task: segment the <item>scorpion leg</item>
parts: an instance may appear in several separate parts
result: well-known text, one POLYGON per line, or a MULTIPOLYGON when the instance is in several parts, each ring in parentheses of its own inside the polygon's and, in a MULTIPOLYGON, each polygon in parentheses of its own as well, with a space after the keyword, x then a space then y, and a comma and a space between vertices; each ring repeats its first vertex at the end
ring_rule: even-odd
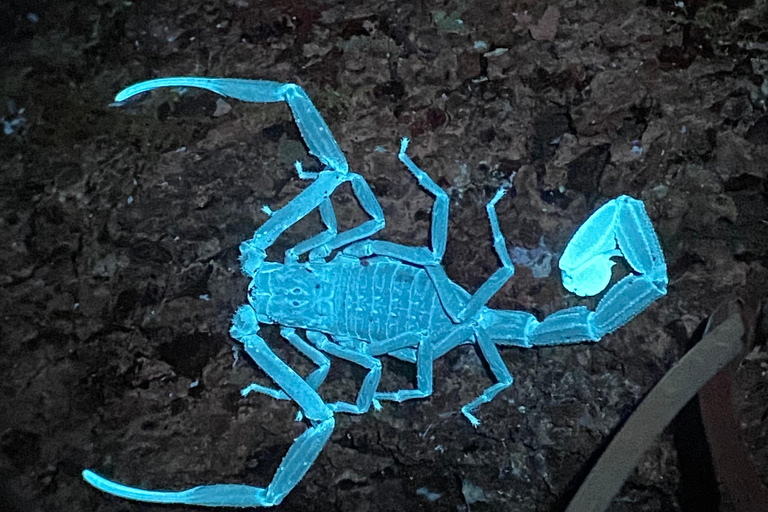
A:
POLYGON ((417 351, 415 347, 419 342, 413 340, 413 333, 407 332, 398 335, 388 339, 379 341, 372 341, 367 343, 367 352, 372 355, 377 357, 383 355, 388 355, 406 362, 416 363, 417 359, 417 351))
POLYGON ((479 396, 471 402, 463 406, 461 410, 465 417, 476 427, 480 424, 480 420, 472 413, 479 405, 489 402, 501 391, 509 387, 513 383, 513 379, 500 354, 495 344, 488 334, 485 329, 479 327, 474 329, 478 346, 486 361, 497 382, 488 388, 479 396))
POLYGON ((382 400, 400 402, 411 399, 428 397, 432 393, 433 387, 432 344, 425 334, 417 334, 420 338, 418 342, 416 355, 417 375, 417 382, 416 389, 406 389, 393 392, 376 392, 374 398, 377 400, 382 400))
MULTIPOLYGON (((337 186, 348 179, 349 169, 348 163, 325 121, 304 90, 296 84, 259 80, 193 77, 171 77, 151 80, 134 84, 119 92, 115 98, 116 103, 123 102, 135 95, 162 87, 192 87, 205 89, 226 97, 231 97, 245 102, 264 103, 285 101, 290 108, 302 136, 311 154, 317 157, 325 167, 325 171, 311 175, 298 169, 301 178, 314 178, 315 182, 287 205, 273 214, 257 231, 251 239, 241 244, 241 261, 244 273, 252 277, 266 257, 266 249, 289 227, 297 222, 330 197, 337 186)), ((313 244, 322 244, 326 238, 332 238, 336 233, 315 239, 306 246, 307 250, 313 248, 313 244)), ((323 215, 324 221, 328 220, 327 207, 323 215)), ((326 223, 332 233, 331 226, 326 223)))
POLYGON ((243 272, 247 275, 253 277, 266 257, 266 248, 272 245, 277 238, 288 228, 303 218, 315 208, 323 204, 339 185, 346 180, 349 176, 333 171, 321 171, 314 182, 282 208, 274 212, 266 222, 259 227, 252 238, 241 243, 240 247, 243 272))
POLYGON ((423 266, 428 273, 447 312, 455 321, 460 322, 472 316, 499 290, 514 273, 514 267, 508 253, 495 210, 496 203, 503 197, 507 187, 500 188, 486 207, 493 232, 494 247, 503 265, 482 286, 468 302, 463 299, 464 291, 458 289, 446 275, 440 264, 446 248, 449 207, 449 199, 446 193, 422 170, 409 157, 406 152, 409 140, 405 137, 401 143, 399 158, 417 179, 420 185, 435 196, 432 217, 431 242, 432 247, 431 251, 423 247, 411 247, 386 241, 363 240, 344 249, 345 254, 358 257, 365 257, 374 255, 390 257, 415 265, 423 266))
POLYGON ((289 106, 302 136, 308 147, 310 154, 315 156, 329 169, 343 173, 348 172, 348 163, 325 121, 304 90, 296 84, 262 80, 192 77, 170 77, 146 81, 131 85, 118 93, 115 98, 115 102, 120 103, 135 95, 155 89, 166 87, 191 87, 205 89, 225 97, 231 97, 242 101, 255 103, 286 102, 289 106))
MULTIPOLYGON (((392 392, 379 392, 374 396, 378 400, 401 402, 411 399, 423 398, 431 394, 433 385, 432 374, 432 361, 436 359, 454 347, 467 342, 474 334, 473 327, 468 324, 457 325, 445 338, 440 340, 435 344, 424 336, 418 341, 415 358, 406 360, 417 363, 417 386, 415 390, 405 389, 392 392)), ((403 346, 406 334, 411 337, 413 333, 407 333, 386 341, 371 345, 371 354, 376 355, 393 355, 397 357, 396 352, 406 350, 403 346)))
MULTIPOLYGON (((370 237, 384 227, 385 223, 383 212, 370 187, 360 175, 353 173, 349 173, 346 178, 352 183, 353 190, 363 208, 373 219, 339 234, 337 228, 336 218, 330 198, 326 198, 320 205, 321 217, 327 228, 324 232, 318 234, 288 250, 285 255, 286 263, 296 261, 300 255, 309 252, 309 262, 318 262, 322 260, 337 248, 358 240, 370 237)), ((301 166, 297 162, 297 170, 301 166)))
POLYGON ((323 259, 336 249, 371 236, 382 229, 385 225, 383 210, 370 187, 363 177, 354 173, 349 173, 349 178, 354 192, 362 208, 372 218, 362 224, 332 237, 323 244, 310 252, 310 261, 318 261, 323 259))
MULTIPOLYGON (((457 287, 445 274, 441 266, 426 267, 428 272, 449 315, 461 322, 474 316, 514 273, 514 267, 509 256, 499 224, 495 206, 506 191, 506 187, 501 187, 486 207, 492 230, 495 250, 503 266, 493 274, 468 301, 466 292, 457 287)), ((468 342, 474 336, 496 379, 497 383, 488 388, 478 399, 462 407, 462 412, 475 427, 480 422, 471 412, 482 403, 489 401, 500 391, 511 385, 512 379, 495 346, 484 329, 467 324, 459 325, 446 337, 438 341, 432 349, 430 361, 421 361, 421 353, 417 353, 417 367, 429 364, 431 370, 432 361, 458 345, 468 342)), ((394 400, 398 401, 424 396, 409 390, 403 390, 393 393, 377 393, 376 398, 380 400, 394 400)))
MULTIPOLYGON (((479 405, 489 402, 501 391, 511 386, 513 379, 502 359, 490 332, 483 327, 466 323, 457 326, 450 334, 436 343, 433 348, 433 360, 437 359, 457 346, 467 343, 469 339, 474 338, 493 375, 497 382, 488 388, 479 396, 471 402, 462 406, 461 413, 476 427, 480 424, 480 420, 472 413, 479 405)), ((522 322, 523 324, 522 330, 528 334, 538 323, 533 316, 527 313, 514 311, 508 313, 521 313, 520 318, 514 317, 516 327, 522 322), (532 327, 528 326, 532 321, 532 327)), ((512 316, 501 315, 498 320, 513 320, 512 316)), ((507 312, 488 311, 490 315, 507 312)), ((499 329, 508 329, 508 325, 501 325, 499 329)))
POLYGON ((199 486, 182 491, 151 491, 121 485, 106 479, 88 470, 83 471, 84 480, 103 491, 123 498, 156 503, 172 503, 207 506, 262 507, 278 505, 301 479, 317 457, 330 436, 335 424, 333 413, 311 387, 287 365, 274 354, 258 333, 258 324, 255 313, 250 306, 242 306, 233 320, 232 335, 244 344, 247 353, 303 410, 313 425, 296 439, 281 463, 273 480, 266 488, 235 484, 219 484, 199 486))
MULTIPOLYGON (((319 367, 306 377, 306 382, 312 389, 317 390, 327 376, 330 366, 330 360, 321 352, 313 346, 302 339, 293 328, 281 327, 280 331, 282 336, 295 348, 302 354, 314 362, 319 367)), ((244 397, 253 392, 265 394, 273 398, 283 400, 290 400, 290 397, 283 391, 279 389, 270 388, 257 383, 252 383, 241 390, 241 395, 244 397)))
POLYGON ((439 297, 451 317, 458 322, 457 314, 466 302, 465 298, 466 292, 450 281, 441 265, 446 245, 449 213, 449 199, 446 193, 430 178, 428 174, 418 167, 407 154, 408 138, 401 140, 399 159, 416 178, 419 184, 427 191, 435 196, 432 215, 431 238, 431 250, 425 247, 414 247, 381 240, 364 240, 346 247, 343 253, 360 258, 376 255, 393 258, 407 263, 424 267, 435 285, 439 297))
POLYGON ((406 152, 409 142, 409 138, 403 138, 401 141, 400 151, 398 156, 400 160, 416 178, 419 184, 430 193, 435 196, 432 212, 431 241, 432 253, 436 263, 441 263, 446 248, 449 212, 449 198, 445 191, 441 188, 430 178, 428 174, 419 168, 411 159, 406 152))
POLYGON ((378 403, 374 401, 374 394, 380 381, 382 365, 379 360, 364 352, 363 342, 354 342, 358 345, 352 349, 329 341, 325 334, 315 331, 307 331, 307 336, 315 345, 319 349, 330 355, 349 361, 369 369, 358 394, 355 404, 340 401, 327 405, 333 412, 340 412, 356 414, 365 414, 372 404, 378 409, 378 403))
POLYGON ((372 356, 388 355, 392 355, 393 352, 397 352, 401 355, 405 355, 402 351, 413 351, 413 347, 416 346, 423 337, 410 332, 406 332, 385 340, 369 342, 368 351, 372 356))
POLYGON ((508 187, 504 186, 499 189, 491 200, 486 206, 487 213, 492 229, 494 248, 502 264, 500 268, 491 275, 475 293, 462 311, 458 313, 459 320, 463 321, 474 316, 490 299, 514 274, 514 266, 511 260, 506 246, 505 239, 501 231, 497 215, 495 210, 495 206, 505 193, 508 187))
POLYGON ((464 290, 450 280, 441 266, 425 267, 436 289, 442 303, 447 313, 455 322, 459 323, 473 317, 502 286, 514 275, 514 267, 506 247, 505 239, 501 231, 496 212, 495 206, 505 193, 508 187, 503 185, 485 207, 487 211, 492 230, 494 248, 502 264, 480 288, 471 296, 464 290))
POLYGON ((307 252, 313 251, 309 254, 314 254, 313 250, 325 244, 337 235, 337 223, 335 214, 330 198, 326 198, 323 202, 320 203, 319 209, 322 220, 326 227, 326 231, 320 233, 298 244, 285 252, 285 263, 296 262, 299 256, 307 252))
POLYGON ((409 348, 397 349, 386 354, 405 362, 413 363, 415 364, 417 360, 417 350, 411 347, 407 347, 409 348))
MULTIPOLYGON (((399 158, 402 162, 416 178, 421 186, 436 197, 433 206, 431 236, 431 250, 423 247, 411 247, 386 241, 379 241, 363 240, 351 245, 344 250, 345 254, 360 258, 374 255, 392 257, 411 264, 422 266, 439 265, 445 252, 447 234, 449 207, 449 199, 446 193, 430 178, 428 174, 415 165, 406 152, 409 140, 403 137, 400 148, 399 158)), ((347 243, 354 241, 350 239, 347 243)))
POLYGON ((346 255, 357 258, 363 258, 373 256, 381 256, 396 259, 414 265, 426 267, 436 265, 433 254, 427 247, 411 247, 396 243, 382 240, 363 240, 345 248, 342 252, 346 255))
POLYGON ((413 337, 412 333, 404 333, 389 339, 376 342, 370 342, 368 346, 368 352, 375 356, 388 355, 396 358, 405 362, 416 363, 417 359, 417 350, 413 347, 418 343, 413 341, 413 337))

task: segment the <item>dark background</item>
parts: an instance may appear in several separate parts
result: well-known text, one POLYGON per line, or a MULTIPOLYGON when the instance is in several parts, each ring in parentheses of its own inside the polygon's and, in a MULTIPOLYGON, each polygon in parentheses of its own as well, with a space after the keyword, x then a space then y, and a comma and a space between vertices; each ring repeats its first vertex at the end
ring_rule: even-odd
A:
MULTIPOLYGON (((669 294, 600 344, 501 352, 516 382, 478 412, 482 425, 476 430, 457 411, 491 382, 472 346, 456 349, 435 363, 434 396, 359 416, 337 415, 337 428, 319 458, 279 510, 561 511, 610 433, 684 351, 693 332, 720 303, 736 294, 754 299, 768 279, 768 113, 768 6, 764 0, 551 2, 453 1, 388 2, 205 0, 143 2, 10 0, 0 3, 0 113, 10 134, 0 134, 0 489, 11 510, 177 511, 189 507, 136 504, 100 493, 80 480, 85 467, 130 485, 171 490, 217 481, 265 486, 303 424, 294 422, 295 405, 256 395, 243 399, 237 391, 263 374, 242 356, 227 332, 232 313, 244 301, 248 280, 238 272, 238 246, 266 218, 262 205, 278 209, 307 185, 294 175, 293 160, 314 168, 286 106, 219 102, 211 92, 158 90, 122 108, 109 108, 115 93, 131 83, 155 77, 187 75, 259 78, 302 84, 321 111, 355 171, 367 178, 385 210, 387 225, 378 238, 414 245, 427 244, 431 201, 396 158, 400 136, 411 136, 410 154, 451 196, 451 220, 445 266, 449 276, 473 292, 497 267, 484 207, 500 183, 515 173, 515 192, 497 206, 509 249, 544 247, 556 260, 577 227, 603 202, 624 193, 644 200, 669 264, 669 294)), ((684 447, 677 440, 694 434, 679 428, 666 431, 613 502, 612 511, 706 510, 686 505, 684 447)), ((736 395, 742 438, 763 474, 768 476, 768 355, 759 349, 740 368, 736 395)), ((491 302, 492 307, 529 310, 541 318, 578 302, 561 287, 558 271, 538 280, 520 264, 514 277, 491 302)), ((352 399, 364 374, 359 369, 335 360, 322 396, 352 399)), ((365 220, 348 189, 343 187, 333 196, 342 227, 365 220)), ((274 247, 271 258, 322 228, 313 216, 286 233, 274 247)), ((414 368, 386 360, 382 390, 411 385, 414 368)), ((266 328, 276 350, 304 373, 312 368, 266 328)))

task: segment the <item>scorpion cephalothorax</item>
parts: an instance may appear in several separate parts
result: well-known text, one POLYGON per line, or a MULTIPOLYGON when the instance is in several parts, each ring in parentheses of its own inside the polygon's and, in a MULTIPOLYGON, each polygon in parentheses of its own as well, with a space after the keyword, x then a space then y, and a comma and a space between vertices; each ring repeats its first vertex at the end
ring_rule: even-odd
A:
POLYGON ((431 248, 408 246, 369 238, 384 226, 383 211, 363 177, 350 171, 344 156, 324 120, 300 86, 258 80, 175 77, 134 84, 117 95, 116 102, 162 86, 198 87, 249 102, 287 101, 310 152, 325 166, 321 172, 309 173, 296 164, 299 177, 313 182, 298 196, 276 212, 240 247, 243 272, 252 278, 248 300, 235 314, 231 333, 257 365, 278 385, 276 389, 253 383, 241 391, 244 396, 253 391, 296 402, 311 426, 292 444, 271 483, 264 488, 235 484, 205 485, 178 492, 144 490, 117 484, 85 469, 82 476, 98 489, 126 498, 151 502, 219 506, 270 506, 280 503, 309 469, 333 431, 335 412, 361 414, 385 401, 402 401, 431 395, 433 361, 460 344, 476 343, 496 381, 474 400, 462 407, 462 413, 477 427, 475 409, 512 384, 513 380, 499 353, 498 344, 525 347, 595 341, 622 326, 666 292, 667 274, 663 254, 642 202, 624 195, 605 203, 576 231, 559 261, 564 287, 579 296, 598 295, 610 284, 613 257, 622 257, 633 271, 608 290, 593 312, 580 305, 557 312, 540 321, 528 312, 490 309, 485 304, 515 273, 494 208, 510 184, 498 190, 486 207, 501 267, 472 295, 448 278, 441 264, 447 237, 449 197, 406 154, 408 139, 402 141, 398 158, 435 200, 432 215, 431 248), (317 392, 330 368, 330 356, 347 360, 369 370, 354 402, 326 403, 317 392), (266 251, 286 229, 318 207, 326 230, 288 250, 283 263, 265 262, 266 251), (284 339, 319 367, 304 379, 277 357, 259 334, 259 324, 279 324, 284 339), (349 181, 360 205, 372 219, 339 234, 330 196, 339 185, 349 181), (386 392, 378 391, 382 355, 389 355, 417 364, 417 388, 386 392), (305 340, 295 329, 305 329, 305 340))

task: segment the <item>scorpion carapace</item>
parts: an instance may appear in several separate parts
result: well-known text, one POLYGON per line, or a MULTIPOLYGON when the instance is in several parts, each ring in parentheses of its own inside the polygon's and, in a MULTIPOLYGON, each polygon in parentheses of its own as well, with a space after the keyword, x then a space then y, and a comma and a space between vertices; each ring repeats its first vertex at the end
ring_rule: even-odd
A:
POLYGON ((242 390, 243 397, 253 391, 296 402, 310 427, 294 441, 267 488, 235 484, 205 485, 182 491, 149 491, 117 484, 85 469, 83 477, 100 490, 125 498, 149 502, 242 507, 272 506, 280 503, 308 471, 333 431, 335 412, 361 414, 385 401, 402 401, 431 395, 433 361, 460 344, 476 343, 496 382, 460 410, 474 426, 480 425, 474 411, 514 382, 498 351, 499 344, 526 347, 595 341, 620 327, 666 293, 667 271, 660 245, 642 202, 624 195, 610 200, 595 211, 575 233, 559 261, 564 287, 579 296, 598 295, 609 285, 614 257, 623 257, 632 271, 607 291, 593 312, 582 306, 561 310, 540 321, 528 312, 492 310, 485 304, 515 273, 494 208, 510 184, 500 188, 486 206, 500 267, 473 295, 448 278, 441 264, 447 240, 449 196, 406 155, 408 140, 403 138, 398 157, 425 190, 434 196, 430 248, 408 246, 370 238, 385 226, 382 209, 364 177, 350 171, 347 161, 318 110, 300 86, 260 80, 177 77, 146 81, 129 87, 116 96, 117 103, 159 87, 198 87, 247 102, 288 102, 308 150, 325 166, 320 172, 305 172, 297 162, 298 176, 313 182, 284 207, 274 212, 240 248, 243 272, 252 278, 246 303, 235 313, 231 333, 253 360, 277 385, 276 389, 254 383, 242 390), (317 392, 330 368, 330 355, 362 366, 368 371, 355 401, 326 403, 317 392), (285 230, 318 207, 325 230, 286 251, 283 263, 265 262, 266 251, 285 230), (277 324, 284 339, 318 366, 304 379, 277 356, 259 335, 259 324, 277 324), (349 182, 369 221, 339 233, 330 196, 340 184, 349 182), (378 391, 382 355, 390 355, 417 365, 416 388, 390 392, 378 391), (295 330, 304 329, 306 339, 295 330))

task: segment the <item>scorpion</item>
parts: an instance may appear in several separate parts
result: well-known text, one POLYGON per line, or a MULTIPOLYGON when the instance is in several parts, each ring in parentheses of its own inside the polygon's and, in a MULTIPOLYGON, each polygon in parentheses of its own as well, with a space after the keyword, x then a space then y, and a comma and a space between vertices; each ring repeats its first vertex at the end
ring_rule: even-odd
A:
POLYGON ((116 483, 86 469, 81 476, 96 489, 124 498, 147 502, 230 507, 267 507, 279 504, 305 475, 330 437, 335 425, 334 413, 362 414, 386 401, 398 402, 430 396, 433 384, 433 361, 459 345, 475 343, 496 381, 478 397, 460 408, 462 413, 476 428, 480 423, 474 411, 514 382, 499 352, 498 346, 534 347, 596 341, 624 325, 665 293, 668 281, 666 263, 656 234, 642 202, 624 194, 603 204, 575 232, 558 261, 564 288, 580 297, 596 296, 610 284, 615 257, 623 257, 631 271, 605 293, 593 311, 579 305, 553 313, 541 321, 525 311, 492 309, 485 304, 515 274, 496 213, 496 205, 510 185, 503 185, 486 205, 495 250, 501 265, 472 295, 448 277, 441 263, 446 246, 450 197, 407 156, 408 138, 401 139, 398 157, 423 188, 435 198, 431 214, 430 247, 415 247, 370 238, 386 225, 382 209, 365 179, 349 169, 348 162, 319 111, 300 85, 262 80, 190 77, 170 77, 136 83, 119 92, 114 101, 119 105, 133 96, 161 87, 193 87, 247 102, 287 102, 307 148, 324 166, 320 172, 307 172, 296 162, 298 177, 313 182, 277 212, 264 208, 270 216, 240 248, 242 270, 250 279, 247 302, 234 315, 230 334, 243 345, 247 355, 277 384, 277 389, 254 383, 241 390, 243 396, 256 391, 280 400, 293 400, 300 406, 297 420, 306 419, 309 427, 294 441, 267 487, 232 484, 203 485, 180 491, 145 490, 116 483), (330 357, 342 358, 368 370, 354 402, 325 402, 317 392, 330 368, 330 357), (283 263, 266 261, 266 251, 287 228, 318 208, 325 230, 285 251, 283 263), (260 324, 279 324, 281 337, 318 367, 304 379, 275 354, 259 334, 260 324), (330 196, 339 185, 348 182, 369 220, 344 232, 339 231, 330 196), (378 391, 382 368, 379 356, 391 356, 416 365, 416 387, 392 392, 378 391))

